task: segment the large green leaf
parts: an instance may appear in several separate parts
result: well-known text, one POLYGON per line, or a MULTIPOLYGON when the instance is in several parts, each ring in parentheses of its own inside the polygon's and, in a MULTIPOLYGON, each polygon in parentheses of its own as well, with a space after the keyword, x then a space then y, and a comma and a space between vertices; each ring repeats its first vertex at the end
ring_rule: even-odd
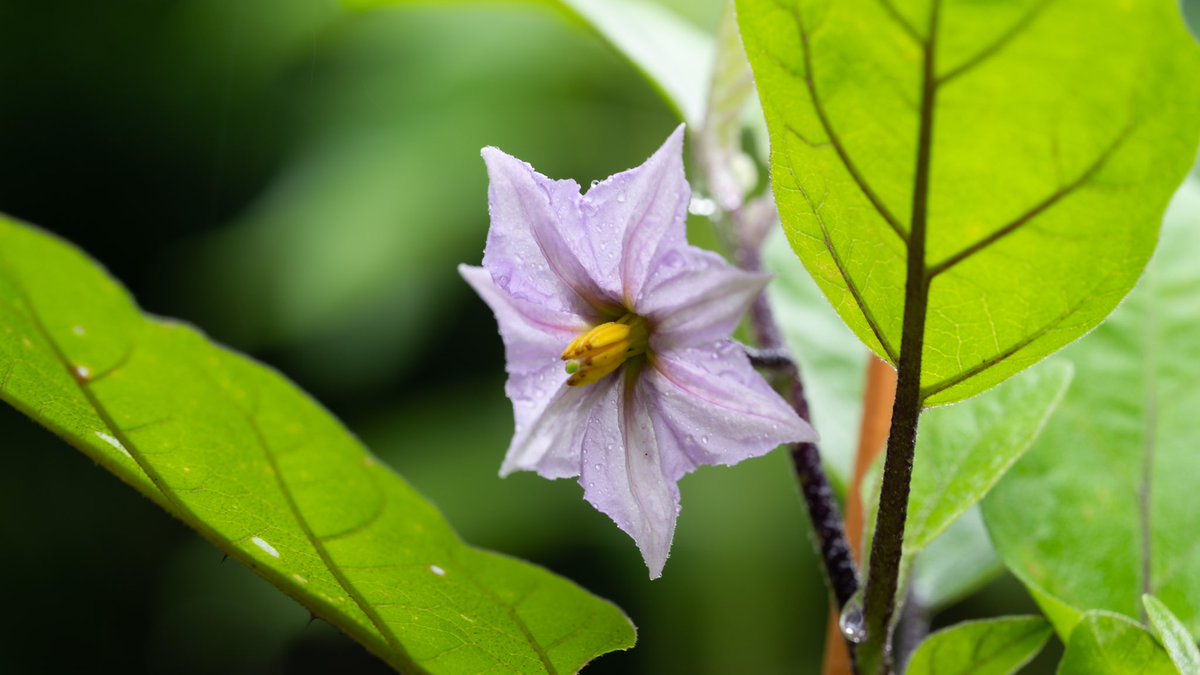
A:
POLYGON ((1200 257, 1200 180, 1188 180, 1168 214, 1158 252, 1139 287, 1102 326, 1063 355, 1075 362, 1077 376, 1060 409, 1033 448, 984 501, 984 515, 993 540, 1006 565, 1024 581, 1065 639, 1082 610, 1104 609, 1139 618, 1143 593, 1152 593, 1172 608, 1194 636, 1200 634, 1200 555, 1192 523, 1200 522, 1200 499, 1194 478, 1200 473, 1200 429, 1195 418, 1200 407, 1200 257))
MULTIPOLYGON (((665 8, 642 0, 454 0, 458 2, 521 2, 551 7, 590 27, 641 72, 686 123, 698 126, 703 118, 713 59, 712 39, 665 8)), ((429 0, 342 0, 343 4, 351 8, 362 9, 394 5, 429 4, 429 0)))
POLYGON ((0 217, 0 398, 40 422, 226 551, 397 668, 406 671, 574 671, 599 654, 633 645, 634 630, 620 609, 537 567, 465 545, 435 508, 386 467, 381 465, 328 413, 273 370, 217 346, 188 326, 143 316, 123 290, 73 247, 33 228, 0 217))
POLYGON ((1182 675, 1200 675, 1200 651, 1193 637, 1182 623, 1165 604, 1153 596, 1145 594, 1143 601, 1149 621, 1160 642, 1164 647, 1172 661, 1182 675))
POLYGON ((773 186, 789 241, 842 318, 871 349, 893 364, 898 362, 906 295, 913 308, 913 345, 922 344, 921 399, 927 405, 947 404, 983 391, 1072 341, 1099 323, 1132 287, 1154 247, 1156 227, 1168 199, 1193 159, 1200 122, 1200 89, 1188 85, 1200 72, 1200 53, 1183 26, 1175 0, 1019 0, 980 2, 969 0, 738 0, 738 17, 771 134, 773 186))
POLYGON ((1017 671, 1040 651, 1052 633, 1048 624, 1039 617, 1005 617, 996 619, 962 623, 932 634, 915 651, 905 672, 909 675, 1008 675, 1017 671))
POLYGON ((1175 675, 1176 671, 1166 653, 1150 634, 1139 625, 1123 616, 1097 611, 1086 614, 1070 637, 1064 657, 1058 669, 1058 675, 1175 675))

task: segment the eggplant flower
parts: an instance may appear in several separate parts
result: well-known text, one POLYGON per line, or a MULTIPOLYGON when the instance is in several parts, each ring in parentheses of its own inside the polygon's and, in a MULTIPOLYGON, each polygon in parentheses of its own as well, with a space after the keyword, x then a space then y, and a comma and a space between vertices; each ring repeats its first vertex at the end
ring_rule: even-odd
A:
POLYGON ((490 146, 482 151, 489 175, 490 225, 482 267, 460 266, 459 272, 494 312, 505 347, 508 378, 505 391, 514 406, 515 432, 499 475, 531 470, 548 479, 578 477, 586 500, 635 540, 653 579, 660 576, 672 542, 679 505, 678 479, 704 465, 729 465, 767 453, 784 442, 816 441, 816 433, 759 375, 730 335, 769 277, 736 269, 718 255, 687 244, 685 226, 690 193, 682 165, 682 125, 645 164, 595 184, 583 195, 574 180, 550 180, 525 163, 490 146))

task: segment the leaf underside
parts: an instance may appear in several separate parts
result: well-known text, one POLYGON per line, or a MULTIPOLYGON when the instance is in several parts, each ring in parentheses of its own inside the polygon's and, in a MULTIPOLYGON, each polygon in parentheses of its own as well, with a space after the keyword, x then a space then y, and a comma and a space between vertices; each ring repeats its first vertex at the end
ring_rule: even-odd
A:
POLYGON ((738 0, 739 20, 771 134, 773 187, 791 245, 838 312, 864 343, 892 365, 898 363, 907 286, 908 258, 918 260, 928 289, 920 388, 924 405, 946 404, 973 396, 1040 360, 1096 326, 1132 288, 1155 245, 1157 226, 1169 197, 1192 161, 1200 128, 1200 89, 1179 84, 1194 81, 1200 61, 1172 0, 1015 0, 983 3, 966 0, 738 0), (910 242, 910 224, 918 211, 926 221, 924 245, 910 242), (928 186, 918 186, 917 156, 929 157, 928 186), (923 75, 926 53, 932 54, 928 88, 923 75), (930 131, 928 147, 918 142, 921 129, 930 131))
POLYGON ((465 545, 437 510, 387 467, 380 465, 337 420, 277 372, 214 344, 189 326, 143 315, 122 288, 77 250, 49 234, 0 216, 0 398, 46 427, 399 670, 415 672, 574 672, 598 654, 633 646, 634 629, 620 609, 535 566, 465 545))

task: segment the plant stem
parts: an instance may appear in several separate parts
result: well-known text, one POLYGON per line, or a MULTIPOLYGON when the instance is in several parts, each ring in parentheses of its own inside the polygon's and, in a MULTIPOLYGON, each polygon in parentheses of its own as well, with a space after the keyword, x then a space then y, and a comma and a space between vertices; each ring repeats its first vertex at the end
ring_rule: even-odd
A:
POLYGON ((890 638, 898 588, 918 422, 922 406, 920 386, 924 332, 928 307, 929 283, 925 261, 929 186, 935 101, 937 84, 935 55, 940 2, 934 0, 930 13, 928 36, 924 48, 922 94, 911 224, 908 246, 905 300, 896 395, 887 446, 876 527, 870 555, 864 601, 867 636, 859 651, 860 663, 869 675, 891 672, 890 638))
MULTIPOLYGON (((796 443, 788 446, 816 539, 817 547, 824 564, 826 576, 839 609, 843 607, 857 591, 859 584, 857 572, 850 551, 835 494, 824 471, 818 447, 813 443, 796 443)), ((765 353, 777 355, 787 353, 764 291, 755 300, 750 311, 750 319, 759 348, 765 353)), ((798 366, 790 358, 780 370, 786 378, 786 396, 800 417, 811 423, 811 416, 798 366)), ((738 262, 744 269, 757 271, 762 269, 760 252, 755 247, 743 245, 738 252, 738 262)))
MULTIPOLYGON (((864 516, 861 489, 863 480, 884 450, 891 418, 891 409, 896 393, 896 373, 892 366, 872 355, 869 360, 863 398, 863 410, 853 472, 846 499, 845 527, 854 559, 861 563, 863 551, 864 516)), ((832 611, 826 644, 822 670, 823 675, 847 675, 853 671, 849 651, 838 624, 838 614, 832 611)))

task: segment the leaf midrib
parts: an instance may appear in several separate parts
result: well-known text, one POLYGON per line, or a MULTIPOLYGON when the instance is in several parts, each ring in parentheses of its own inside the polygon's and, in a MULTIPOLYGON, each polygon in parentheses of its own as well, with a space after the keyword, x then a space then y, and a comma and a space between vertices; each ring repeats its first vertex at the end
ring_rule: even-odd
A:
MULTIPOLYGON (((917 257, 923 264, 922 278, 926 305, 930 286, 935 278, 1020 230, 1088 184, 1127 140, 1138 124, 1132 118, 1112 140, 1072 182, 1060 186, 1012 220, 938 263, 931 265, 925 263, 925 242, 914 242, 911 224, 907 233, 855 164, 826 110, 816 85, 810 41, 816 29, 809 31, 798 8, 777 5, 791 16, 800 37, 805 72, 799 73, 778 56, 768 51, 763 52, 792 78, 802 82, 809 93, 814 112, 828 140, 848 174, 874 209, 890 228, 904 243, 908 260, 917 257)), ((1029 9, 993 41, 948 72, 931 79, 931 97, 922 101, 918 115, 924 115, 926 105, 933 105, 940 87, 965 76, 1004 50, 1035 23, 1056 0, 1043 0, 1029 9)), ((1002 363, 1048 333, 1079 310, 1090 295, 1090 291, 1081 301, 1031 334, 973 367, 945 378, 939 383, 922 388, 920 395, 922 403, 935 395, 960 384, 1002 363)), ((787 165, 801 194, 809 205, 824 234, 822 243, 832 258, 863 318, 891 362, 898 365, 900 357, 884 338, 884 333, 862 295, 850 278, 814 202, 795 178, 794 164, 789 155, 787 165)), ((922 37, 889 0, 878 0, 879 4, 900 29, 926 51, 935 36, 922 37)), ((928 185, 918 186, 914 178, 913 200, 928 199, 928 185)), ((811 147, 818 147, 790 126, 786 126, 789 132, 811 147)), ((924 321, 922 321, 920 345, 924 344, 924 321)))

